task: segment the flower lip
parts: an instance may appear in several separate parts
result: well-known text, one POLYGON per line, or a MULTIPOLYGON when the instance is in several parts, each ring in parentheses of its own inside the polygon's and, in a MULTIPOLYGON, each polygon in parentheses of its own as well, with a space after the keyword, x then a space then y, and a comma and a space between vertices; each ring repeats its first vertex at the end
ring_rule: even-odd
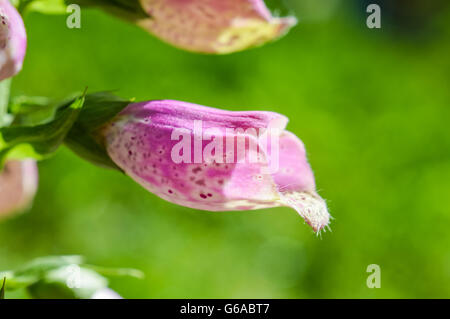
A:
POLYGON ((296 210, 309 226, 311 226, 314 231, 318 233, 327 226, 329 225, 330 219, 331 217, 328 212, 327 206, 324 200, 315 192, 282 192, 281 197, 283 202, 296 210))

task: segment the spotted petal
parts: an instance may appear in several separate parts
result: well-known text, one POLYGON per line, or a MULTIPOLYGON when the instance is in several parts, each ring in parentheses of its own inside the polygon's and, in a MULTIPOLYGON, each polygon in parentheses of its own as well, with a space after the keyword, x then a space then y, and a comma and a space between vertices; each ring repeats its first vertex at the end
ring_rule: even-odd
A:
POLYGON ((325 203, 316 192, 313 173, 307 161, 305 149, 302 142, 293 134, 284 130, 287 123, 287 118, 279 114, 271 112, 238 112, 226 111, 178 101, 165 100, 137 103, 129 105, 110 123, 102 129, 107 151, 112 160, 132 178, 148 190, 166 200, 176 204, 202 210, 215 211, 249 210, 280 206, 290 206, 296 209, 305 221, 317 232, 329 223, 329 215, 325 203))

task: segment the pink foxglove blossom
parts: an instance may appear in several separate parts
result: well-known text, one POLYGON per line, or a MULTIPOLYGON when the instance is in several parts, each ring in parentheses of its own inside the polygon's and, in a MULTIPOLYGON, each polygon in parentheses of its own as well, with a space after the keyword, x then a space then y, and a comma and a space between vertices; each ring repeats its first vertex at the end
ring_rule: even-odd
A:
POLYGON ((140 0, 142 7, 151 18, 138 21, 139 25, 161 39, 175 46, 189 51, 224 54, 243 50, 251 47, 258 46, 281 37, 298 21, 293 17, 274 17, 267 8, 263 0, 140 0))
POLYGON ((106 150, 110 157, 123 171, 149 191, 170 202, 180 205, 202 210, 217 211, 249 210, 280 206, 289 206, 295 209, 315 231, 319 231, 329 223, 329 214, 324 200, 317 194, 313 173, 307 160, 304 145, 294 134, 284 130, 288 119, 278 113, 257 111, 249 112, 233 112, 177 101, 164 100, 130 104, 111 121, 100 129, 106 150))
POLYGON ((9 0, 0 0, 0 81, 15 75, 21 70, 26 51, 27 41, 24 24, 20 15, 15 8, 11 4, 9 0))

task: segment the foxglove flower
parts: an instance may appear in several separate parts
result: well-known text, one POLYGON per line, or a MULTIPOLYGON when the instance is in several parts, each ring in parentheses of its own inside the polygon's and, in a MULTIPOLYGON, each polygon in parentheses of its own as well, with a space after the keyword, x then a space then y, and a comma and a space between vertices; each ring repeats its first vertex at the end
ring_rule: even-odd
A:
POLYGON ((37 166, 34 160, 25 160, 21 161, 8 161, 0 173, 0 219, 27 208, 31 203, 37 190, 38 176, 37 166))
POLYGON ((313 173, 307 161, 303 143, 293 134, 284 130, 288 120, 280 114, 269 112, 232 112, 176 101, 165 100, 130 104, 100 130, 106 150, 109 156, 123 171, 149 191, 170 202, 180 205, 202 210, 217 211, 249 210, 280 206, 289 206, 295 209, 315 231, 319 231, 329 223, 329 215, 325 202, 316 192, 313 173))
POLYGON ((24 24, 20 15, 17 11, 11 4, 9 0, 0 0, 0 81, 13 76, 17 74, 22 68, 23 61, 25 56, 27 42, 24 24))
POLYGON ((151 18, 138 20, 139 25, 161 39, 173 45, 186 50, 207 53, 217 53, 222 54, 234 52, 257 46, 276 39, 285 34, 290 28, 296 24, 296 19, 292 17, 277 18, 272 15, 262 0, 140 0, 142 7, 151 18))

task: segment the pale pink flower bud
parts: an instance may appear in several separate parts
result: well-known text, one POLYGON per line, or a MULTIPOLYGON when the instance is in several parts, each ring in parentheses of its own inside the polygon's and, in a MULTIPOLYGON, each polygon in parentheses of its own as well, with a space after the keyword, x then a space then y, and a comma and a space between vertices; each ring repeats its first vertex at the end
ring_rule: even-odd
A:
POLYGON ((285 34, 298 21, 293 17, 273 17, 263 0, 140 0, 142 6, 151 18, 139 20, 139 25, 161 39, 179 48, 196 52, 224 54, 243 50, 251 47, 258 46, 278 38, 285 34))
POLYGON ((21 70, 26 51, 27 41, 24 24, 20 15, 15 8, 11 4, 9 0, 0 0, 0 81, 15 75, 21 70))
POLYGON ((29 207, 34 197, 37 190, 38 180, 38 174, 36 162, 33 160, 29 160, 17 161, 15 160, 7 162, 0 173, 0 219, 21 211, 29 207))

